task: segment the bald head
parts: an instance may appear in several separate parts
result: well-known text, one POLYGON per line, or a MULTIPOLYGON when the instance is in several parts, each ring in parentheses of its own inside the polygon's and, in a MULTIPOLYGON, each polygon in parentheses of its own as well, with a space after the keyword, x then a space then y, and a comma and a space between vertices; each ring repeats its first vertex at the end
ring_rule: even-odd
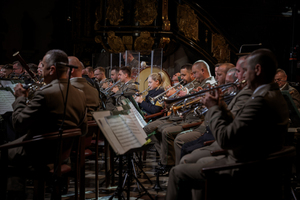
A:
POLYGON ((74 77, 82 77, 82 68, 83 68, 81 63, 79 59, 77 57, 73 56, 70 56, 68 57, 69 65, 73 65, 79 67, 76 69, 73 68, 71 72, 71 78, 74 77))

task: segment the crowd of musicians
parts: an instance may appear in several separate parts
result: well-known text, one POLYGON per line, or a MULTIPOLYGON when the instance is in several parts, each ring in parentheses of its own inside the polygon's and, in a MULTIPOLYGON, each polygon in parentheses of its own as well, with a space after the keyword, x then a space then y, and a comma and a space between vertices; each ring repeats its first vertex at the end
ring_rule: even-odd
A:
MULTIPOLYGON (((202 199, 205 178, 201 172, 202 167, 217 165, 221 163, 233 163, 253 160, 265 157, 281 148, 283 144, 283 137, 289 125, 289 112, 287 104, 280 91, 287 90, 291 96, 297 108, 300 109, 300 96, 297 90, 289 85, 285 71, 279 68, 274 54, 269 49, 259 49, 254 51, 249 55, 240 57, 236 63, 219 63, 214 66, 214 77, 210 71, 210 66, 203 60, 199 60, 191 64, 183 64, 179 72, 173 74, 171 86, 166 84, 167 77, 162 73, 152 73, 147 77, 148 87, 143 91, 138 90, 139 83, 132 79, 130 66, 125 66, 120 68, 114 67, 109 70, 110 77, 105 77, 107 73, 103 67, 85 67, 77 57, 69 56, 61 50, 49 50, 38 64, 28 63, 29 69, 38 79, 38 83, 42 85, 29 100, 28 95, 29 91, 21 84, 17 84, 14 89, 15 101, 12 106, 11 126, 15 135, 15 140, 7 142, 18 142, 32 138, 36 135, 56 131, 61 127, 64 129, 80 127, 83 135, 87 133, 87 121, 93 120, 91 112, 103 110, 118 111, 118 106, 122 105, 122 100, 129 98, 135 102, 149 121, 144 130, 151 140, 152 151, 157 151, 160 157, 160 161, 157 170, 169 177, 166 199, 170 200, 179 199, 202 199), (212 156, 211 151, 227 149, 228 155, 212 156), (214 141, 211 145, 205 146, 205 141, 214 141), (65 104, 67 90, 69 95, 65 104), (68 89, 68 80, 70 78, 70 84, 68 89), (259 139, 253 135, 259 135, 259 139)), ((27 83, 31 82, 31 77, 18 60, 12 64, 0 65, 0 75, 2 79, 22 79, 27 83)), ((28 160, 32 160, 34 149, 19 147, 10 150, 9 157, 11 164, 19 165, 28 160)), ((56 151, 48 146, 44 151, 56 151)))

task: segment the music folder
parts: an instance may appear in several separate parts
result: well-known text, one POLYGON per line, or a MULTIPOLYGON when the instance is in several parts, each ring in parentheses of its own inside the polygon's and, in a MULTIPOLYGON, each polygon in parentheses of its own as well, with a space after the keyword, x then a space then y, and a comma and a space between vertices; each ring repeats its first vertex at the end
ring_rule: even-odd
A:
POLYGON ((110 145, 117 155, 123 155, 136 149, 143 147, 143 145, 147 143, 147 136, 145 132, 137 120, 133 115, 129 115, 130 110, 128 110, 120 114, 112 115, 112 112, 108 111, 101 111, 93 112, 92 114, 96 122, 100 128, 103 134, 109 143, 110 145), (128 114, 123 114, 127 112, 128 114))

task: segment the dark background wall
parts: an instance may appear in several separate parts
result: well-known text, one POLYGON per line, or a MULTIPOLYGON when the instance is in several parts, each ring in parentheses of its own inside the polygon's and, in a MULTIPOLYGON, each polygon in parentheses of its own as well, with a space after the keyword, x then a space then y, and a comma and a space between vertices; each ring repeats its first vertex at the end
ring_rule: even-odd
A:
MULTIPOLYGON (((13 55, 16 51, 20 51, 23 58, 28 62, 32 62, 37 63, 48 50, 55 48, 64 50, 67 54, 77 56, 82 59, 87 63, 92 63, 92 53, 100 53, 104 48, 99 44, 95 43, 94 38, 96 34, 93 28, 95 20, 95 10, 99 3, 105 1, 59 0, 45 0, 41 1, 35 0, 0 0, 0 64, 10 63, 14 61, 13 55)), ((253 44, 262 43, 263 47, 270 48, 276 55, 281 68, 285 69, 289 74, 292 63, 289 60, 292 47, 299 45, 299 26, 300 28, 299 17, 295 19, 290 16, 281 14, 290 12, 296 0, 247 0, 238 2, 230 0, 228 1, 174 1, 169 0, 169 19, 176 15, 176 4, 182 4, 189 3, 199 7, 209 14, 215 23, 221 28, 224 35, 232 41, 238 49, 242 44, 253 44)), ((188 47, 184 47, 185 55, 191 63, 198 56, 189 51, 188 47)), ((124 5, 134 4, 135 0, 124 0, 124 5)), ((295 68, 294 75, 298 74, 299 66, 295 68)), ((245 47, 243 51, 250 51, 253 49, 245 47)), ((157 1, 159 5, 162 1, 157 1)), ((124 15, 129 14, 124 11, 124 15)))

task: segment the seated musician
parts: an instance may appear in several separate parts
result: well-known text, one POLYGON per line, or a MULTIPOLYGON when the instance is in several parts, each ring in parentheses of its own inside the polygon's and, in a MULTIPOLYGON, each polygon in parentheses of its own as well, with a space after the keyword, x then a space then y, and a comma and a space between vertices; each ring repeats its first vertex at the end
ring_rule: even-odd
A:
POLYGON ((149 97, 154 97, 164 92, 165 76, 164 78, 163 73, 159 72, 160 73, 153 73, 149 75, 148 80, 148 86, 150 90, 149 90, 147 95, 144 100, 142 94, 138 96, 135 96, 135 101, 140 104, 139 105, 142 111, 145 111, 147 115, 149 115, 154 114, 159 112, 163 109, 161 104, 156 100, 154 106, 150 101, 149 97))
MULTIPOLYGON (((79 67, 77 69, 73 67, 71 71, 70 84, 84 92, 86 98, 87 118, 88 121, 93 120, 93 118, 91 112, 96 111, 98 111, 101 107, 101 101, 99 97, 97 89, 90 84, 88 83, 86 79, 82 77, 82 67, 81 63, 77 57, 73 56, 69 56, 68 58, 70 66, 71 65, 79 67)), ((69 75, 69 68, 68 71, 67 75, 69 75)))
POLYGON ((110 87, 119 80, 118 79, 119 68, 116 67, 112 67, 111 71, 110 72, 110 79, 111 77, 110 81, 107 81, 102 84, 102 87, 104 90, 110 87))
POLYGON ((287 79, 287 75, 285 71, 279 68, 278 67, 274 80, 279 86, 280 90, 285 90, 289 92, 298 110, 300 111, 300 95, 297 89, 293 87, 288 83, 287 79))
POLYGON ((3 66, 1 70, 2 74, 1 78, 11 78, 13 71, 13 66, 11 64, 7 64, 3 66))
POLYGON ((107 98, 106 107, 107 110, 115 110, 117 105, 122 105, 122 100, 128 98, 126 97, 131 96, 137 92, 138 92, 138 88, 134 81, 131 77, 131 69, 128 67, 123 67, 119 70, 118 77, 119 79, 122 84, 120 87, 116 86, 111 89, 112 92, 110 96, 107 98), (110 102, 113 100, 115 100, 114 104, 110 102))
MULTIPOLYGON (((205 106, 209 109, 205 117, 213 135, 220 147, 228 151, 228 156, 215 156, 203 157, 195 163, 174 166, 170 173, 166 197, 167 200, 180 199, 191 199, 193 189, 193 199, 204 200, 204 185, 205 178, 201 170, 205 166, 214 166, 242 162, 246 162, 259 159, 265 159, 268 155, 281 149, 283 144, 283 138, 287 131, 289 119, 288 107, 285 100, 279 90, 279 86, 274 83, 274 78, 277 67, 277 62, 275 56, 271 51, 264 49, 260 49, 251 53, 246 59, 246 78, 248 86, 253 92, 252 96, 246 102, 241 110, 234 117, 222 106, 218 91, 212 95, 207 93, 204 99, 205 106), (253 133, 259 135, 259 139, 253 137, 253 133)), ((221 174, 233 174, 232 170, 227 171, 225 169, 221 174)))
MULTIPOLYGON (((153 142, 154 140, 154 145, 159 154, 161 159, 162 169, 168 171, 171 167, 175 165, 175 154, 173 144, 174 144, 174 140, 177 134, 183 131, 183 125, 185 125, 201 121, 198 116, 194 116, 194 112, 190 112, 184 116, 186 117, 181 117, 176 113, 172 113, 170 116, 161 118, 152 122, 143 128, 148 135, 155 131, 155 135, 150 137, 153 142)), ((183 79, 183 83, 187 89, 191 92, 195 89, 199 87, 205 87, 206 83, 205 82, 211 78, 208 71, 208 67, 205 65, 200 67, 201 72, 198 73, 200 77, 193 77, 193 71, 194 65, 187 64, 182 66, 180 71, 182 79, 183 79)), ((187 91, 184 91, 177 88, 178 96, 185 95, 187 91)), ((200 63, 197 63, 198 66, 200 63)))
MULTIPOLYGON (((64 102, 66 98, 67 86, 67 67, 55 65, 59 62, 68 63, 68 57, 66 53, 61 50, 51 50, 46 53, 41 63, 43 70, 42 72, 46 85, 39 89, 32 98, 29 104, 26 104, 26 99, 28 92, 20 83, 16 85, 15 90, 16 101, 13 103, 12 124, 16 132, 22 133, 23 136, 13 142, 21 142, 24 140, 31 139, 36 135, 58 131, 60 127, 63 129, 67 129, 80 127, 82 131, 82 134, 86 134, 87 128, 86 107, 85 109, 86 99, 84 94, 85 93, 69 84, 68 99, 66 106, 66 113, 64 123, 62 125, 64 109, 64 102)), ((28 156, 33 152, 35 157, 40 163, 43 159, 47 159, 47 152, 57 151, 50 147, 39 149, 32 149, 28 147, 24 151, 23 146, 9 150, 9 160, 15 164, 24 161, 24 156, 28 156)))

